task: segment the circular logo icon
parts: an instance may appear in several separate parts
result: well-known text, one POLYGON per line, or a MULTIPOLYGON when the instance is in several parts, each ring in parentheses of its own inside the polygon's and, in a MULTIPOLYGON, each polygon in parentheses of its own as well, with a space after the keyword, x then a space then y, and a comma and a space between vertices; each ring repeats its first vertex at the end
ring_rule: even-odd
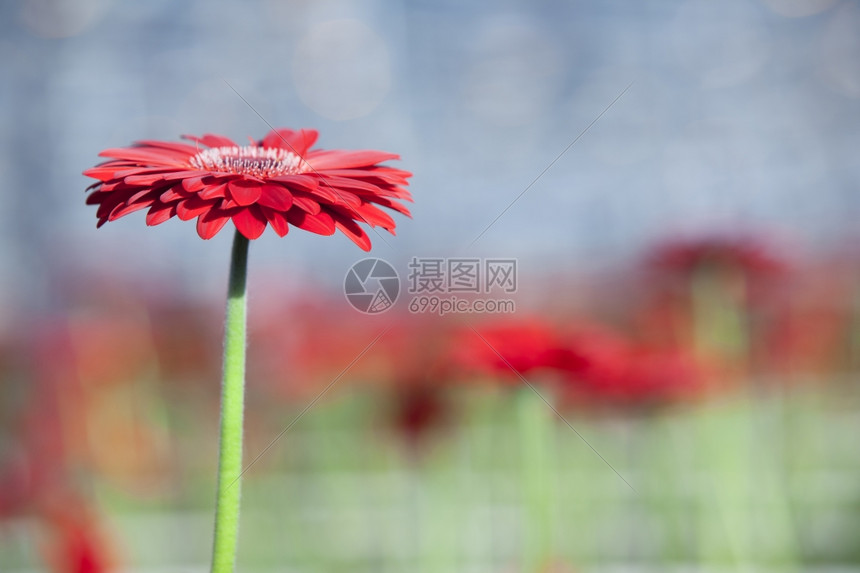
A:
POLYGON ((396 271, 387 261, 376 258, 368 258, 357 262, 347 272, 344 283, 344 292, 349 303, 357 310, 366 314, 378 314, 384 312, 393 306, 400 292, 400 280, 396 271))

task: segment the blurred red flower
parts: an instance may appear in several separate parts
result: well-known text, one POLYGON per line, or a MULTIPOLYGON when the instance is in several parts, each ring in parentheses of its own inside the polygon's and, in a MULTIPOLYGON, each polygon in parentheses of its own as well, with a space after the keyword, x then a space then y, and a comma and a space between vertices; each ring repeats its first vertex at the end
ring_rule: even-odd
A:
MULTIPOLYGON (((56 573, 101 573, 117 569, 115 547, 112 540, 102 532, 101 519, 92 503, 79 493, 76 483, 91 461, 86 432, 92 420, 85 406, 83 381, 75 359, 75 341, 67 322, 51 320, 32 325, 13 343, 2 341, 0 356, 14 350, 15 356, 5 381, 3 406, 0 410, 0 422, 10 430, 7 447, 0 448, 0 521, 10 517, 26 518, 45 536, 41 547, 46 569, 56 573)), ((105 343, 104 337, 92 343, 105 343)))
POLYGON ((702 370, 692 354, 679 349, 660 349, 637 343, 606 327, 579 321, 561 330, 536 317, 525 320, 501 322, 479 328, 480 337, 466 328, 454 341, 453 362, 468 370, 498 375, 501 379, 519 383, 519 379, 514 371, 528 378, 536 372, 553 374, 552 379, 558 382, 561 401, 569 405, 582 402, 632 406, 645 406, 693 397, 704 390, 702 370))
POLYGON ((338 229, 364 250, 370 250, 370 240, 357 222, 362 222, 394 232, 395 221, 377 205, 410 215, 408 210, 400 201, 411 201, 411 196, 405 188, 412 173, 378 164, 400 156, 380 151, 310 150, 319 135, 315 130, 276 129, 261 140, 242 147, 225 137, 209 134, 202 137, 187 136, 195 145, 150 140, 137 142, 131 147, 103 150, 99 156, 113 158, 83 173, 100 181, 87 188, 92 191, 86 203, 98 205, 98 226, 141 209, 147 209, 147 225, 157 225, 175 216, 183 220, 197 219, 197 231, 202 239, 213 238, 230 220, 247 239, 257 239, 269 224, 279 236, 287 235, 290 225, 322 235, 331 235, 338 229))
POLYGON ((280 399, 299 400, 311 399, 336 378, 355 379, 357 368, 376 353, 370 352, 357 363, 353 364, 369 342, 379 333, 378 328, 357 314, 344 314, 342 306, 347 303, 342 296, 336 298, 330 297, 318 290, 314 292, 295 292, 286 297, 282 295, 260 306, 260 314, 254 317, 256 326, 251 335, 253 360, 249 361, 250 379, 261 382, 280 399))
POLYGON ((106 533, 94 508, 81 497, 71 493, 58 493, 52 498, 45 501, 40 509, 40 516, 49 534, 42 548, 45 560, 50 569, 56 573, 106 573, 118 569, 116 548, 113 540, 106 533))
POLYGON ((692 239, 680 239, 666 243, 651 255, 650 260, 656 268, 688 274, 703 265, 722 266, 736 268, 750 275, 765 276, 781 275, 788 270, 788 265, 772 248, 763 242, 744 237, 730 237, 711 236, 692 239))
POLYGON ((516 321, 508 320, 479 327, 477 333, 470 328, 465 328, 453 340, 451 362, 468 370, 496 374, 519 383, 516 373, 526 375, 537 370, 556 368, 564 357, 565 353, 562 342, 553 326, 537 317, 533 317, 516 321))
POLYGON ((393 428, 405 441, 412 455, 418 455, 423 452, 426 439, 432 432, 446 427, 452 420, 452 414, 451 405, 446 397, 446 388, 442 385, 404 381, 403 386, 392 388, 391 420, 393 428))
POLYGON ((674 303, 660 310, 668 313, 662 325, 675 330, 664 337, 694 348, 699 357, 719 364, 724 386, 733 386, 742 377, 756 371, 761 365, 756 357, 760 356, 767 332, 789 293, 790 284, 797 278, 786 256, 770 242, 761 238, 741 235, 729 236, 712 235, 689 239, 679 239, 665 244, 654 251, 649 260, 651 268, 659 272, 649 278, 658 280, 650 284, 662 289, 662 295, 674 299, 674 303))
POLYGON ((702 372, 699 364, 690 353, 679 350, 656 349, 633 343, 620 335, 604 329, 590 327, 576 332, 566 338, 565 359, 559 363, 559 367, 564 373, 563 402, 596 401, 614 405, 647 406, 692 397, 704 391, 702 372))
POLYGON ((207 305, 198 301, 182 298, 158 301, 151 309, 152 333, 152 341, 157 357, 157 363, 160 379, 165 382, 165 389, 181 385, 203 384, 208 388, 209 382, 219 376, 218 357, 220 342, 218 338, 220 326, 214 314, 207 305))
POLYGON ((440 317, 408 314, 396 317, 392 325, 374 349, 374 355, 379 357, 378 361, 369 360, 365 375, 369 382, 376 381, 389 396, 389 412, 391 426, 404 441, 412 456, 420 456, 425 450, 431 436, 451 427, 456 420, 455 401, 450 399, 452 375, 450 365, 445 359, 445 350, 449 342, 450 330, 440 317))

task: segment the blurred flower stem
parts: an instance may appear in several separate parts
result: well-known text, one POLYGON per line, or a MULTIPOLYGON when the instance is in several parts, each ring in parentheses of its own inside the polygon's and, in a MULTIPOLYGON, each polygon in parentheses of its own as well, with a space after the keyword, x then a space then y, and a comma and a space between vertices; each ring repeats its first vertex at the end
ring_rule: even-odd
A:
POLYGON ((739 269, 706 263, 699 265, 693 273, 690 286, 693 303, 694 323, 694 342, 701 356, 720 360, 736 366, 746 366, 750 345, 744 305, 747 287, 745 277, 739 269))
POLYGON ((223 364, 218 479, 212 569, 212 573, 232 573, 235 565, 239 525, 242 461, 244 390, 246 339, 246 283, 249 240, 237 230, 234 239, 232 251, 226 312, 223 364))
POLYGON ((524 523, 523 573, 532 573, 544 570, 549 565, 552 551, 552 493, 550 487, 550 456, 553 425, 547 405, 530 387, 520 388, 517 394, 517 404, 521 445, 522 481, 526 515, 524 523))

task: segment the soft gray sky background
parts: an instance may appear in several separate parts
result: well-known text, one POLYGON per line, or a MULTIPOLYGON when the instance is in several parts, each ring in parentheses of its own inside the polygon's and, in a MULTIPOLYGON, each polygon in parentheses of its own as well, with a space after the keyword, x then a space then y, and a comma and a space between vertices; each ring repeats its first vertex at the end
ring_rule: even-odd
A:
MULTIPOLYGON (((0 4, 0 146, 0 274, 0 318, 23 308, 50 308, 61 303, 63 274, 105 269, 141 280, 157 280, 208 296, 224 296, 230 231, 207 243, 198 238, 193 225, 176 220, 148 229, 140 212, 96 230, 95 208, 84 206, 85 169, 98 162, 98 151, 144 138, 176 139, 182 133, 261 137, 269 128, 223 81, 228 80, 272 125, 319 128, 321 148, 378 148, 402 154, 398 167, 413 171, 414 221, 398 218, 398 237, 374 240, 374 253, 404 270, 410 256, 463 254, 520 257, 522 272, 588 268, 633 255, 652 243, 676 232, 757 232, 782 236, 811 249, 831 247, 855 235, 860 207, 860 2, 847 0, 813 0, 456 2, 312 1, 303 2, 195 0, 191 2, 95 0, 59 2, 29 0, 0 4), (462 250, 632 81, 634 86, 470 250, 462 250)), ((338 286, 348 266, 365 255, 344 237, 326 238, 295 231, 282 240, 269 230, 252 248, 252 271, 338 286)))

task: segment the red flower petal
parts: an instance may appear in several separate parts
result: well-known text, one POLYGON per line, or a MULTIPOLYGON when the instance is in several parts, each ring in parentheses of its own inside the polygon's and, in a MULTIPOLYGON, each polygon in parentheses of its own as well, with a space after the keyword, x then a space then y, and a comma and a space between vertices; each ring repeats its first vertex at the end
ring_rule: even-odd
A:
POLYGON ((110 195, 109 193, 105 193, 100 191, 95 191, 86 197, 85 204, 90 205, 96 205, 101 203, 105 197, 110 195))
POLYGON ((193 196, 176 204, 176 214, 180 219, 185 221, 190 220, 212 209, 216 200, 208 201, 202 199, 197 196, 193 196))
POLYGON ((322 235, 332 235, 336 229, 335 223, 331 215, 324 211, 314 215, 293 209, 287 213, 287 218, 290 224, 302 229, 322 235))
POLYGON ((113 148, 102 151, 98 156, 105 157, 111 157, 151 165, 176 166, 182 166, 184 157, 179 157, 174 153, 154 148, 113 148))
POLYGON ((364 251, 371 251, 371 242, 368 236, 355 221, 345 218, 336 218, 335 223, 337 228, 364 251))
POLYGON ((146 224, 149 226, 159 225, 172 217, 176 214, 176 209, 175 205, 166 205, 161 203, 157 203, 151 207, 146 217, 146 224))
POLYGON ((190 135, 183 135, 182 138, 201 143, 209 147, 238 147, 237 144, 228 138, 213 134, 205 134, 201 137, 190 135))
POLYGON ((161 181, 164 177, 164 173, 154 173, 152 174, 132 175, 124 178, 123 182, 128 185, 137 185, 141 186, 146 185, 152 185, 157 182, 161 181))
POLYGON ((355 211, 362 217, 355 217, 361 219, 368 224, 372 226, 380 226, 390 231, 393 231, 396 225, 395 221, 388 214, 369 203, 365 203, 355 211))
POLYGON ((266 184, 261 187, 261 194, 258 203, 267 207, 277 210, 285 212, 289 210, 293 203, 293 199, 291 193, 284 187, 280 185, 266 184))
POLYGON ((107 181, 113 178, 115 174, 120 168, 112 166, 99 166, 84 171, 83 175, 97 179, 101 181, 107 181))
POLYGON ((312 152, 306 156, 306 160, 311 167, 315 170, 338 169, 369 166, 388 160, 399 159, 399 155, 385 152, 368 150, 366 151, 344 151, 333 150, 329 151, 322 151, 312 152))
POLYGON ((324 172, 324 176, 334 176, 354 179, 358 179, 372 183, 378 186, 381 184, 402 185, 408 184, 407 178, 410 174, 399 170, 391 169, 376 169, 364 168, 362 169, 331 169, 324 172), (406 176, 401 174, 406 173, 406 176))
POLYGON ((192 177, 202 176, 210 174, 206 171, 194 170, 176 170, 169 173, 165 173, 164 178, 167 181, 171 181, 184 179, 192 177))
POLYGON ((175 142, 166 142, 154 140, 142 140, 134 143, 138 146, 143 146, 161 148, 184 154, 190 157, 199 152, 199 149, 191 145, 175 142))
POLYGON ((311 214, 318 214, 321 210, 320 204, 316 201, 308 197, 296 195, 294 194, 292 199, 294 205, 300 208, 301 210, 311 214))
POLYGON ((385 198, 374 198, 373 201, 375 203, 383 206, 397 211, 411 218, 411 213, 408 208, 397 202, 389 200, 385 198))
POLYGON ((285 214, 281 212, 266 208, 261 208, 261 209, 269 224, 280 237, 287 235, 289 228, 288 220, 285 214))
POLYGON ((161 201, 165 203, 170 203, 178 201, 186 197, 188 197, 188 193, 184 191, 183 187, 180 185, 173 185, 164 192, 162 194, 160 197, 161 201))
POLYGON ((203 175, 201 176, 191 177, 182 180, 182 187, 188 191, 198 191, 204 188, 206 186, 203 182, 204 178, 208 175, 203 175))
POLYGON ((225 225, 231 218, 228 212, 213 209, 202 215, 198 218, 197 225, 197 231, 199 236, 203 239, 208 240, 215 236, 225 225))
POLYGON ((300 156, 304 156, 305 154, 316 141, 318 137, 318 133, 316 130, 302 129, 295 131, 288 129, 276 129, 268 133, 264 138, 261 143, 263 147, 287 149, 300 156))
POLYGON ((365 181, 354 179, 339 177, 331 177, 326 173, 323 178, 323 182, 320 186, 326 186, 339 189, 353 191, 362 191, 370 193, 377 193, 379 190, 379 186, 365 181))
POLYGON ((283 184, 292 190, 299 190, 312 192, 318 188, 320 184, 318 176, 307 174, 298 174, 294 175, 290 175, 273 177, 268 180, 273 181, 283 184))
POLYGON ((146 196, 150 195, 153 197, 157 197, 161 189, 157 188, 145 188, 134 193, 128 197, 125 201, 125 203, 130 204, 139 200, 146 196))
POLYGON ((246 206, 254 204, 260 198, 262 191, 262 186, 257 183, 244 180, 233 180, 228 183, 228 189, 233 200, 240 206, 246 206))
POLYGON ((134 202, 127 204, 118 204, 110 213, 108 220, 112 221, 131 213, 151 206, 158 198, 151 198, 146 200, 134 202))
POLYGON ((199 196, 204 199, 225 198, 226 194, 228 183, 220 183, 222 184, 208 185, 203 189, 199 192, 199 196))
POLYGON ((265 229, 267 222, 260 210, 256 205, 252 205, 240 210, 232 216, 232 220, 238 231, 250 240, 258 239, 265 229))
POLYGON ((310 194, 315 199, 336 205, 342 205, 354 208, 361 205, 361 200, 355 195, 348 191, 328 186, 327 184, 322 184, 317 190, 310 194))
POLYGON ((106 201, 98 205, 97 216, 99 219, 103 219, 107 220, 111 211, 117 206, 122 204, 121 202, 111 201, 106 201))

